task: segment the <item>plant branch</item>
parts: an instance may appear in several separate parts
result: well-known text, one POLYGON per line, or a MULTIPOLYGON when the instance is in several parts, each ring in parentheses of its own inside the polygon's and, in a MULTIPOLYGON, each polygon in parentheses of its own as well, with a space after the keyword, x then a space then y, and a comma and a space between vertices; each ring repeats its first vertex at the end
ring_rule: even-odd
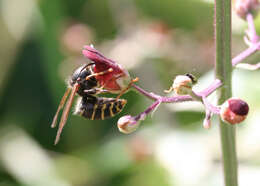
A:
MULTIPOLYGON (((152 100, 156 100, 160 99, 162 103, 171 103, 175 102, 190 101, 194 100, 191 95, 183 95, 170 97, 162 96, 158 95, 154 93, 145 91, 145 90, 138 86, 134 84, 131 86, 141 94, 152 100)), ((221 82, 219 79, 217 79, 205 89, 197 93, 194 93, 198 96, 202 98, 202 97, 206 97, 208 96, 212 93, 223 84, 221 82)), ((198 101, 199 100, 195 99, 196 100, 198 101)))
POLYGON ((254 44, 248 48, 244 51, 242 52, 232 59, 232 65, 234 66, 241 62, 243 60, 251 55, 257 51, 260 47, 260 42, 259 42, 255 44, 254 44))
POLYGON ((246 19, 248 23, 248 28, 246 32, 246 36, 244 37, 245 43, 249 45, 249 48, 248 48, 242 52, 232 59, 232 65, 235 66, 243 60, 248 57, 254 53, 258 50, 260 49, 260 46, 259 37, 256 32, 254 22, 253 15, 250 13, 248 13, 246 17, 246 19))
MULTIPOLYGON (((176 102, 193 101, 198 101, 204 104, 206 112, 206 118, 204 124, 205 129, 210 127, 210 119, 212 114, 210 113, 219 114, 220 110, 218 106, 215 106, 209 103, 205 98, 209 95, 222 85, 221 81, 217 79, 211 84, 211 85, 202 91, 198 93, 197 93, 192 90, 191 91, 189 95, 181 95, 170 97, 161 96, 144 90, 140 87, 134 84, 131 86, 141 94, 145 96, 150 99, 154 100, 153 104, 149 107, 143 112, 134 117, 130 117, 133 126, 134 125, 139 125, 138 121, 140 120, 144 120, 147 115, 153 111, 155 111, 158 106, 162 103, 172 103, 176 102)), ((127 116, 128 118, 129 120, 129 116, 127 116)))
POLYGON ((250 42, 255 43, 257 43, 259 39, 259 36, 257 35, 254 23, 254 19, 252 14, 250 13, 248 13, 246 17, 246 19, 248 23, 248 30, 246 31, 247 35, 249 38, 250 42))

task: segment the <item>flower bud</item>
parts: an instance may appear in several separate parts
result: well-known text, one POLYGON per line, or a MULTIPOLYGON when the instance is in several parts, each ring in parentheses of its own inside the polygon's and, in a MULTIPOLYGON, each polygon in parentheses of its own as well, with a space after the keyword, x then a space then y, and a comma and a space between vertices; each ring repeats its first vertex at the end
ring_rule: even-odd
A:
POLYGON ((220 114, 222 120, 230 124, 237 124, 241 122, 246 119, 249 109, 249 108, 248 104, 244 101, 240 99, 236 98, 230 98, 223 103, 221 107, 220 114))
POLYGON ((250 13, 254 15, 257 13, 259 7, 259 3, 258 0, 235 0, 235 2, 234 9, 237 15, 242 18, 245 19, 247 14, 250 13))
POLYGON ((209 119, 205 118, 203 122, 203 127, 206 129, 210 129, 211 127, 211 121, 209 119))
POLYGON ((135 120, 131 115, 126 115, 122 117, 118 120, 117 125, 120 132, 127 134, 134 132, 139 126, 140 123, 135 120))
POLYGON ((175 93, 179 95, 185 95, 190 94, 190 93, 192 90, 192 86, 194 81, 193 80, 190 76, 186 75, 178 75, 174 80, 172 87, 175 93))

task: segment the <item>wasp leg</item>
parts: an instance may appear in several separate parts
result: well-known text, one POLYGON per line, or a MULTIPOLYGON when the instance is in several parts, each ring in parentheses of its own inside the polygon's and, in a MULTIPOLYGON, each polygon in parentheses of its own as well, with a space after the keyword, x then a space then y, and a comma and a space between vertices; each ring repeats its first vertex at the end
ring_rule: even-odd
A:
POLYGON ((110 91, 103 89, 102 87, 100 88, 95 88, 87 90, 84 90, 84 93, 96 95, 97 94, 106 93, 110 91))
POLYGON ((58 131, 56 137, 54 145, 55 143, 55 145, 59 142, 60 136, 64 126, 66 123, 70 109, 72 105, 73 100, 77 91, 79 87, 79 86, 77 83, 73 86, 72 91, 68 100, 62 114, 61 121, 60 120, 58 131))
POLYGON ((71 88, 68 88, 64 94, 61 100, 55 115, 52 122, 51 126, 53 129, 56 125, 58 116, 61 109, 63 108, 68 95, 69 95, 69 94, 71 90, 71 88))
POLYGON ((120 92, 118 96, 117 95, 116 100, 118 100, 127 90, 131 88, 132 84, 138 81, 140 79, 137 77, 134 79, 132 79, 128 86, 120 92))
POLYGON ((92 74, 86 77, 86 80, 90 79, 90 78, 102 75, 104 75, 104 74, 112 72, 113 70, 114 69, 110 68, 109 69, 104 71, 92 74))

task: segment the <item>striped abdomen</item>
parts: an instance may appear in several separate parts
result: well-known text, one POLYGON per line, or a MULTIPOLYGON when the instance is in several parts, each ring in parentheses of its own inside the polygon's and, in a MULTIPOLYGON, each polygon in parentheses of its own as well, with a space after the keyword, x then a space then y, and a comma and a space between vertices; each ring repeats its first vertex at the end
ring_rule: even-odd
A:
POLYGON ((107 98, 103 97, 87 96, 85 97, 81 97, 76 107, 75 115, 76 114, 77 114, 89 119, 94 120, 104 119, 112 117, 117 114, 121 112, 127 102, 127 100, 123 99, 107 98))

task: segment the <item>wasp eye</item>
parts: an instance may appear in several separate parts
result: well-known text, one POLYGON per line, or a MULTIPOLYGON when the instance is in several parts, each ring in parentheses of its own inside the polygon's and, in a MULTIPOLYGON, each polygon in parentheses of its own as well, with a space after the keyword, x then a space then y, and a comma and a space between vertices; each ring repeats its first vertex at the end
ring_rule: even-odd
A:
POLYGON ((82 71, 84 66, 80 66, 82 67, 77 68, 73 73, 71 78, 73 82, 74 82, 78 81, 79 75, 80 77, 81 71, 82 71))
POLYGON ((71 85, 74 85, 76 82, 80 82, 81 80, 85 80, 85 78, 91 74, 91 72, 88 68, 87 69, 85 65, 84 65, 80 67, 75 70, 71 77, 71 85))

